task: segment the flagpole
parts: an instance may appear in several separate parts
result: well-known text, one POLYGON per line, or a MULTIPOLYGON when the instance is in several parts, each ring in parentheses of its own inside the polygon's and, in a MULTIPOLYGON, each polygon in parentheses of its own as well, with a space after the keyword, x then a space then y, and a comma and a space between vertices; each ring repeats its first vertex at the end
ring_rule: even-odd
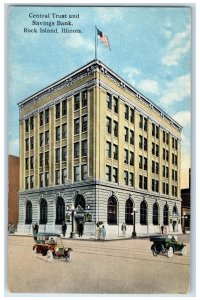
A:
POLYGON ((96 35, 97 31, 97 27, 95 25, 95 61, 97 58, 97 33, 96 35))

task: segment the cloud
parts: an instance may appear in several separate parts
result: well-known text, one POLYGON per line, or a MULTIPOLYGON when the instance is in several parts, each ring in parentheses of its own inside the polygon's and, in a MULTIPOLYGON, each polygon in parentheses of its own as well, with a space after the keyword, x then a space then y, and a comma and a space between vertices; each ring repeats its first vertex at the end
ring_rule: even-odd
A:
MULTIPOLYGON (((183 55, 188 52, 191 46, 190 35, 191 37, 191 28, 188 24, 185 31, 176 33, 173 37, 169 42, 165 50, 165 54, 161 61, 162 64, 169 66, 174 66, 178 65, 179 62, 183 55)), ((169 32, 165 34, 169 35, 169 32)))
POLYGON ((79 49, 83 48, 81 49, 86 49, 92 51, 94 51, 94 43, 86 39, 85 39, 80 35, 74 35, 76 34, 69 36, 70 37, 66 39, 65 44, 68 47, 70 47, 79 49))
POLYGON ((165 37, 169 39, 170 37, 171 39, 172 34, 173 33, 169 30, 165 30, 164 33, 165 37))
POLYGON ((181 76, 174 79, 172 82, 168 83, 166 87, 163 91, 163 95, 159 100, 160 104, 161 104, 164 106, 168 106, 174 103, 175 102, 181 102, 184 98, 189 97, 190 97, 191 93, 191 79, 190 74, 186 74, 186 75, 181 76))
POLYGON ((183 126, 190 125, 191 117, 191 113, 188 111, 180 111, 173 115, 173 117, 177 122, 183 126))
POLYGON ((140 74, 140 71, 138 69, 128 66, 129 67, 125 67, 123 70, 123 73, 126 75, 127 79, 127 80, 130 84, 135 85, 136 83, 134 78, 140 74))
POLYGON ((140 85, 137 87, 145 92, 146 92, 154 94, 159 94, 159 87, 158 82, 153 80, 147 79, 143 80, 138 84, 140 85))

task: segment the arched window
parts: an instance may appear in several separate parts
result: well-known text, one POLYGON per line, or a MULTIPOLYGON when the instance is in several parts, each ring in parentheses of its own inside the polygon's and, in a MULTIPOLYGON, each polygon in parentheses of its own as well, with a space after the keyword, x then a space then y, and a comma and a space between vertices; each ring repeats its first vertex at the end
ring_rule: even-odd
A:
POLYGON ((47 224, 47 201, 45 199, 41 199, 40 204, 40 222, 38 223, 43 224, 47 224))
POLYGON ((165 204, 163 212, 163 223, 164 225, 168 225, 169 223, 168 216, 169 212, 168 214, 168 208, 167 204, 165 204))
POLYGON ((109 225, 117 225, 117 201, 114 197, 110 197, 108 200, 107 213, 107 220, 109 225))
POLYGON ((145 201, 142 201, 140 207, 140 224, 143 225, 147 225, 147 205, 145 201))
POLYGON ((75 202, 75 207, 76 209, 79 204, 85 211, 85 200, 83 196, 78 194, 76 197, 75 202))
POLYGON ((56 222, 54 223, 58 224, 62 224, 63 221, 65 221, 65 205, 64 200, 60 197, 57 198, 56 207, 56 222))
POLYGON ((125 223, 128 225, 133 224, 133 202, 130 198, 126 201, 125 210, 125 223))
POLYGON ((159 204, 155 203, 153 205, 153 225, 158 225, 158 205, 159 204))
POLYGON ((32 222, 32 203, 29 201, 27 201, 26 206, 26 215, 25 224, 31 224, 32 222))
POLYGON ((174 205, 173 210, 173 214, 177 215, 178 211, 177 212, 177 207, 178 206, 174 205))

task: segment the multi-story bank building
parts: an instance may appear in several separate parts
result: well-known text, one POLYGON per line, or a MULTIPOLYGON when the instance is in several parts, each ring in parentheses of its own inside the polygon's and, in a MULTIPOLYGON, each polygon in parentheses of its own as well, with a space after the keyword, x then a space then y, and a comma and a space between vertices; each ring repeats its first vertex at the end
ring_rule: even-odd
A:
POLYGON ((165 232, 181 231, 180 170, 181 150, 181 126, 161 109, 124 80, 99 60, 94 60, 65 77, 55 82, 19 103, 20 117, 20 180, 19 203, 19 218, 18 231, 31 232, 31 224, 38 222, 40 231, 46 231, 61 232, 61 223, 66 220, 68 233, 72 231, 77 234, 79 223, 83 224, 85 235, 95 236, 96 223, 101 222, 105 225, 107 237, 121 235, 121 225, 125 222, 127 230, 126 234, 131 236, 133 231, 138 235, 156 233, 160 233, 163 224, 165 232))

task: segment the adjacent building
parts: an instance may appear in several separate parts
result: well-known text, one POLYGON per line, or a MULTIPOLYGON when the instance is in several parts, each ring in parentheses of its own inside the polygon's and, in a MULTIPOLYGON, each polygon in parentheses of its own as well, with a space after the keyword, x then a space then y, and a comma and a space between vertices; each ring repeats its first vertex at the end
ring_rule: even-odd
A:
POLYGON ((191 169, 189 169, 189 188, 181 189, 181 193, 182 205, 181 209, 182 211, 182 226, 183 232, 191 231, 190 230, 190 208, 191 190, 191 169))
POLYGON ((94 60, 86 65, 22 101, 18 104, 20 113, 20 173, 19 216, 18 231, 30 232, 32 222, 38 222, 41 230, 60 232, 61 224, 65 220, 68 226, 67 231, 77 232, 79 223, 84 224, 84 234, 95 236, 95 227, 98 222, 103 222, 106 228, 107 236, 121 235, 121 225, 124 221, 127 226, 127 235, 132 235, 134 220, 136 234, 159 233, 161 225, 165 226, 166 232, 181 231, 180 163, 181 159, 181 126, 161 109, 129 84, 99 60, 94 60))

